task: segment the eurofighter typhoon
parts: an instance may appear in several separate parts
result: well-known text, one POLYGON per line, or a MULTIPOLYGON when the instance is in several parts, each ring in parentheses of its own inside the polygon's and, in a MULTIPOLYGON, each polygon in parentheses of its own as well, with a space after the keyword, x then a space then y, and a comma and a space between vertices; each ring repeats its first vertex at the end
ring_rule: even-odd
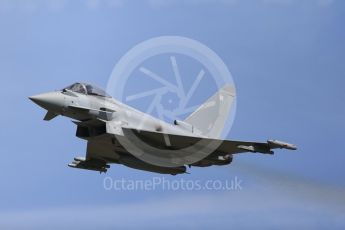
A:
POLYGON ((279 149, 297 150, 296 146, 282 141, 270 140, 266 142, 254 142, 225 140, 219 139, 220 135, 219 131, 224 124, 221 117, 219 122, 210 116, 215 113, 226 114, 223 110, 233 104, 235 97, 235 89, 228 85, 224 86, 184 120, 176 120, 170 124, 133 108, 114 99, 104 91, 90 84, 82 83, 76 83, 61 90, 37 95, 28 98, 47 111, 44 120, 49 121, 59 115, 72 118, 77 127, 76 136, 87 141, 86 157, 75 157, 73 162, 67 165, 73 168, 92 170, 100 172, 105 172, 110 168, 110 164, 122 164, 131 168, 157 173, 173 175, 187 173, 187 167, 207 167, 215 165, 221 166, 231 164, 234 155, 245 152, 269 154, 274 154, 273 149, 279 149), (216 128, 210 130, 209 124, 216 128))

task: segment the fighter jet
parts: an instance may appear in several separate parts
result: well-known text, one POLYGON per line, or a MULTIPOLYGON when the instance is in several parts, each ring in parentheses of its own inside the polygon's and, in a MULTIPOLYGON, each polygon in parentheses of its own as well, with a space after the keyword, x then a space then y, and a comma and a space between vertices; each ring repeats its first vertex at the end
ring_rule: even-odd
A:
POLYGON ((212 114, 227 114, 225 110, 234 103, 235 93, 234 88, 228 85, 224 86, 184 120, 176 120, 171 124, 156 118, 131 107, 111 97, 104 91, 93 85, 85 83, 75 83, 58 91, 50 92, 29 97, 34 103, 47 110, 44 120, 49 121, 59 115, 71 118, 77 127, 76 136, 87 141, 86 157, 75 157, 73 162, 67 165, 73 168, 92 170, 105 173, 110 168, 110 164, 122 164, 131 168, 157 173, 174 175, 187 173, 187 167, 206 167, 216 165, 221 166, 231 164, 234 155, 246 152, 253 153, 274 154, 273 149, 279 149, 297 150, 295 145, 275 140, 269 140, 265 142, 254 142, 227 140, 219 139, 221 129, 224 124, 225 117, 219 116, 216 120, 212 114))

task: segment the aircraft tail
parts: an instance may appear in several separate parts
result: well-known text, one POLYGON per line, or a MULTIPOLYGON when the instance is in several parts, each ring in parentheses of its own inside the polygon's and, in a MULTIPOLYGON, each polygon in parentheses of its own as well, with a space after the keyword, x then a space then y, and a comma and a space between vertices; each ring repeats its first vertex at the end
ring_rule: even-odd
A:
POLYGON ((235 101, 236 92, 234 86, 230 85, 225 85, 204 103, 188 117, 183 121, 193 126, 194 132, 213 138, 219 138, 221 135, 229 115, 235 101))

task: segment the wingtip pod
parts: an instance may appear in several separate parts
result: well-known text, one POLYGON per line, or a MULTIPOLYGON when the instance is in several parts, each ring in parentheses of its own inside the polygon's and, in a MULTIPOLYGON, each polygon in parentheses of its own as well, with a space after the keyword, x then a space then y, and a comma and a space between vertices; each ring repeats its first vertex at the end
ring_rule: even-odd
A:
POLYGON ((274 140, 268 140, 267 142, 271 149, 272 148, 279 148, 293 150, 297 150, 297 146, 293 144, 287 143, 282 141, 274 140))

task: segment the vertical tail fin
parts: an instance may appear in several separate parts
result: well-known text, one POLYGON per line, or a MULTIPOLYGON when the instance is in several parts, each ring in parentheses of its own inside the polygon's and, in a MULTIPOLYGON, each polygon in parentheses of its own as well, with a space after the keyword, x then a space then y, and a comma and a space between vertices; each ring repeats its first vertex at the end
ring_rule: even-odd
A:
POLYGON ((236 93, 234 86, 230 85, 226 85, 212 96, 187 118, 183 121, 192 125, 194 130, 202 135, 207 136, 213 138, 219 138, 221 135, 227 120, 230 113, 230 109, 232 108, 235 101, 235 97, 236 93))

